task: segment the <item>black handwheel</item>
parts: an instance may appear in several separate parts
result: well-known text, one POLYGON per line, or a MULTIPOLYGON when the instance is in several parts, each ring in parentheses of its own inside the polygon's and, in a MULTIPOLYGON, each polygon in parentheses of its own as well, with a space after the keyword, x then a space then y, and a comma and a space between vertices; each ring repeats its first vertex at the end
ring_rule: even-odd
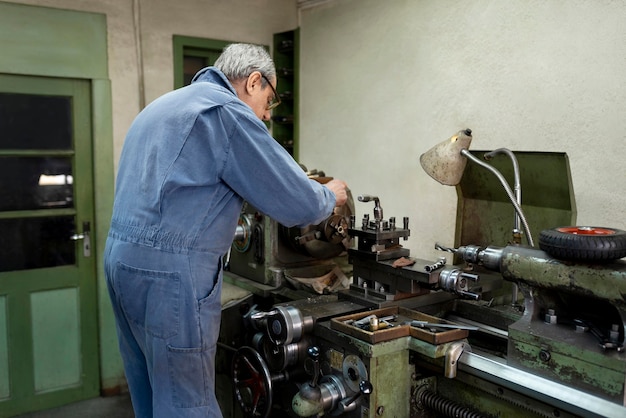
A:
POLYGON ((599 261, 606 262, 626 257, 626 232, 619 229, 600 227, 564 226, 541 231, 539 239, 539 245, 542 250, 556 258, 565 260, 582 261, 599 261))
POLYGON ((267 418, 270 413, 273 399, 272 380, 269 369, 261 356, 257 351, 250 347, 245 346, 240 348, 234 356, 232 366, 232 371, 235 395, 246 417, 258 417, 267 418))

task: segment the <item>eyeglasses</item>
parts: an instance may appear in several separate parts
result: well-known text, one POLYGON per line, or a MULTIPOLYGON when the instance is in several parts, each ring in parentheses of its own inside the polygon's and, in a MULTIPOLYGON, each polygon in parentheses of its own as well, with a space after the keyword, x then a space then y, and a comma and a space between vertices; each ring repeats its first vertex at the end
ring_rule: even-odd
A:
POLYGON ((269 101, 267 105, 266 110, 271 110, 275 108, 282 103, 281 102, 279 95, 266 76, 261 73, 261 75, 266 81, 268 85, 269 85, 273 92, 273 98, 269 101))

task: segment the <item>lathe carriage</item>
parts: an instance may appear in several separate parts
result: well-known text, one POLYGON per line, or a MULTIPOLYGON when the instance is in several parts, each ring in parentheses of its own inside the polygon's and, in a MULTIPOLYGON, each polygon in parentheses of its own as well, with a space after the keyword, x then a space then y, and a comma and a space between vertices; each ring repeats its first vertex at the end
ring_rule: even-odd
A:
MULTIPOLYGON (((457 190, 459 195, 456 248, 437 244, 443 255, 433 261, 414 258, 401 244, 410 238, 409 219, 384 218, 380 198, 369 195, 359 195, 359 208, 375 206, 371 217, 368 210, 358 221, 352 204, 320 225, 289 231, 247 206, 242 214, 244 231, 238 230, 224 285, 248 292, 224 308, 217 358, 218 398, 225 417, 310 417, 326 415, 348 417, 626 417, 626 354, 623 349, 626 318, 626 261, 626 232, 610 228, 556 231, 555 225, 575 224, 575 209, 565 154, 516 153, 517 157, 526 168, 522 183, 528 184, 527 214, 543 249, 519 243, 520 229, 514 228, 512 240, 506 233, 513 212, 494 180, 473 166, 467 166, 457 190)), ((502 162, 492 162, 508 178, 513 174, 502 162)))

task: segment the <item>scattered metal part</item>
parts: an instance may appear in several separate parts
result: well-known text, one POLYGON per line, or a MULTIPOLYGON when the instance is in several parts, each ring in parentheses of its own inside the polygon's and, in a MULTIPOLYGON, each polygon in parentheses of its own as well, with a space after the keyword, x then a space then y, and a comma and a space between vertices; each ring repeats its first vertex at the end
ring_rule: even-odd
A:
POLYGON ((446 265, 447 261, 445 257, 440 257, 437 262, 434 263, 429 265, 424 266, 424 270, 427 272, 431 272, 446 265))
POLYGON ((413 320, 405 324, 415 327, 435 329, 439 328, 444 329, 455 329, 470 330, 475 331, 480 329, 476 326, 462 325, 455 324, 435 323, 428 322, 426 321, 413 320))

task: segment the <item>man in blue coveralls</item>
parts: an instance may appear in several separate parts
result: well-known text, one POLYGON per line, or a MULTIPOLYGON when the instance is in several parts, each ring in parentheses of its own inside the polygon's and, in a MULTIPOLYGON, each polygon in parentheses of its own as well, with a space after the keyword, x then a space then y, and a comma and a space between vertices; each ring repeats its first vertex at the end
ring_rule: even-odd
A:
POLYGON ((270 111, 279 101, 275 90, 276 72, 272 59, 262 47, 234 43, 226 48, 214 65, 198 72, 190 85, 166 94, 152 102, 137 116, 126 137, 119 165, 113 214, 105 252, 105 274, 116 318, 120 349, 136 417, 222 417, 214 392, 214 362, 221 315, 222 258, 232 243, 243 201, 247 201, 259 210, 287 227, 317 224, 331 215, 335 207, 347 201, 346 183, 338 179, 323 185, 310 179, 296 162, 271 136, 262 120, 270 120, 270 111))

